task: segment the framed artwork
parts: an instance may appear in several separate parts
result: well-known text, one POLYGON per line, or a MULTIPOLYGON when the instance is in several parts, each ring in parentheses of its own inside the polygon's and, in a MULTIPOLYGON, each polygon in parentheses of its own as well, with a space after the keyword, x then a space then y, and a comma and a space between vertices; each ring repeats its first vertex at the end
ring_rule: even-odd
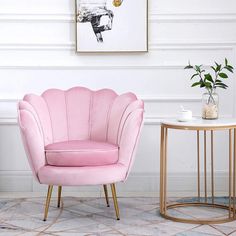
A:
POLYGON ((148 0, 75 0, 76 24, 76 52, 148 52, 148 0))

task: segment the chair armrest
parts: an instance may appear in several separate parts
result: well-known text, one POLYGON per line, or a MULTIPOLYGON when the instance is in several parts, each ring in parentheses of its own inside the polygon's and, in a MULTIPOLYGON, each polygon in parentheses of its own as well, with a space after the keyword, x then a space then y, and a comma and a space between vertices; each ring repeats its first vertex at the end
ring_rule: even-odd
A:
POLYGON ((37 174, 40 168, 46 165, 44 146, 44 141, 42 129, 37 114, 34 109, 29 103, 24 101, 20 101, 18 105, 18 122, 20 129, 24 147, 28 158, 28 160, 34 176, 39 182, 39 179, 37 174))
POLYGON ((125 179, 126 180, 133 164, 140 135, 143 122, 143 115, 144 111, 141 107, 129 113, 126 117, 121 128, 118 145, 119 145, 119 160, 118 162, 126 166, 127 167, 127 171, 125 179))

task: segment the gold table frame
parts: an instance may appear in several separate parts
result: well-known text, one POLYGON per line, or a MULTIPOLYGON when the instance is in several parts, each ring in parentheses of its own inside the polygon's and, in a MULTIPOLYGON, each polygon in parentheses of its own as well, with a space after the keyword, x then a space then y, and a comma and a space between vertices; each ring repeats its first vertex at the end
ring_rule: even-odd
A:
POLYGON ((235 125, 216 125, 218 126, 210 125, 206 126, 182 125, 175 124, 161 123, 161 131, 160 154, 160 212, 161 216, 165 218, 173 221, 185 223, 200 224, 214 224, 230 222, 236 220, 236 197, 235 199, 236 191, 236 119, 235 121, 235 125), (196 131, 197 145, 197 183, 198 201, 189 203, 190 202, 176 203, 167 203, 167 151, 168 133, 168 129, 191 130, 196 131), (218 204, 215 203, 214 175, 214 131, 218 130, 228 130, 229 140, 229 194, 228 192, 229 201, 228 205, 218 204), (223 218, 191 219, 175 217, 168 214, 168 209, 183 207, 190 207, 188 206, 205 207, 211 207, 224 209, 228 210, 228 216, 223 218), (205 202, 200 202, 201 197, 200 168, 200 132, 204 132, 204 194, 205 202), (211 203, 208 203, 207 178, 207 133, 210 132, 211 168, 211 203), (233 134, 233 141, 232 138, 232 132, 233 134))

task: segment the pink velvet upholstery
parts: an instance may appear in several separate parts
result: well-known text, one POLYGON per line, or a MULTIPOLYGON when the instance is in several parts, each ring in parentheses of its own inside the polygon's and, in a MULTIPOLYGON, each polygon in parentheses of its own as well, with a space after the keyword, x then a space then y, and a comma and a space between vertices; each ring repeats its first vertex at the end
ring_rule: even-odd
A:
POLYGON ((18 111, 18 119, 24 145, 29 160, 30 166, 35 177, 40 183, 51 185, 92 185, 113 183, 126 180, 133 162, 143 119, 143 113, 144 105, 142 101, 137 99, 133 93, 127 93, 119 96, 113 91, 109 89, 104 89, 97 91, 92 91, 86 88, 80 87, 76 87, 65 91, 54 89, 50 89, 46 91, 40 96, 29 94, 25 96, 23 100, 19 102, 18 111))
POLYGON ((116 183, 124 180, 125 174, 126 176, 127 170, 125 166, 121 164, 115 164, 113 165, 109 165, 93 167, 65 167, 45 166, 39 171, 38 175, 41 183, 49 185, 73 186, 88 185, 94 185, 105 184, 116 183))
POLYGON ((99 142, 87 140, 75 140, 69 141, 61 142, 50 144, 45 147, 47 164, 54 166, 68 166, 66 167, 72 166, 76 167, 89 166, 100 166, 113 164, 117 163, 118 159, 118 146, 116 145, 110 144, 106 142, 99 142))

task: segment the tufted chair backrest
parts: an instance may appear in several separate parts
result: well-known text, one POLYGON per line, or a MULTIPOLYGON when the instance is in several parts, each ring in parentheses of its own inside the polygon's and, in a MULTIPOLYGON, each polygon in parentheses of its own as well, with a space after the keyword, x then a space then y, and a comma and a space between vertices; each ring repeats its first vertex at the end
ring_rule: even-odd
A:
POLYGON ((143 108, 143 102, 137 99, 137 97, 132 93, 127 93, 119 96, 112 90, 108 89, 104 89, 97 91, 92 91, 83 87, 76 87, 65 91, 57 89, 51 89, 46 91, 40 96, 29 94, 25 96, 22 102, 20 102, 20 109, 24 109, 31 110, 38 123, 44 139, 44 145, 47 145, 51 143, 73 140, 86 140, 90 139, 96 141, 107 142, 118 144, 124 122, 132 111, 138 108, 143 108))

